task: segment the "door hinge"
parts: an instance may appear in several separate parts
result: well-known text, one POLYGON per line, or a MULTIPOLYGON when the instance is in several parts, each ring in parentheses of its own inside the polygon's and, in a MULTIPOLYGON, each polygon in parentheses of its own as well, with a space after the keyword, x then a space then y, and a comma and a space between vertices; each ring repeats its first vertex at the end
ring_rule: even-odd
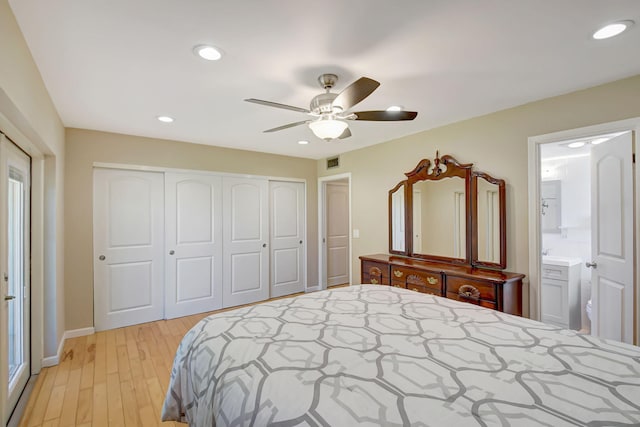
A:
POLYGON ((634 152, 632 155, 632 163, 634 163, 635 165, 636 160, 636 156, 634 152))

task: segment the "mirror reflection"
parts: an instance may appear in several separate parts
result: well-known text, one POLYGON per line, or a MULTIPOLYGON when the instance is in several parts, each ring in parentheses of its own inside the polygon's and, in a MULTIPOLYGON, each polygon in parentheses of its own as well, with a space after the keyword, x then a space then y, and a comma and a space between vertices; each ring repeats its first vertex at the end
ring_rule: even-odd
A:
POLYGON ((456 176, 435 181, 419 181, 412 184, 413 213, 413 253, 461 259, 466 258, 466 216, 465 179, 456 176))
POLYGON ((482 262, 491 263, 500 263, 500 211, 499 186, 490 182, 480 176, 477 180, 477 227, 478 247, 477 260, 482 262))
POLYGON ((391 250, 393 251, 404 252, 406 247, 405 242, 405 185, 401 185, 391 192, 390 197, 391 205, 390 209, 391 217, 391 250))

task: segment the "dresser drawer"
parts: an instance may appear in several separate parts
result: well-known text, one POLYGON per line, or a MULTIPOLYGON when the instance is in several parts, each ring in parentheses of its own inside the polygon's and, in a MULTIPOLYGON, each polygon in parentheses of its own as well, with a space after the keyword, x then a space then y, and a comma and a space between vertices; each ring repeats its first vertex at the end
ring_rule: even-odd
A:
POLYGON ((394 287, 402 288, 406 289, 406 284, 402 281, 396 280, 392 280, 391 282, 391 286, 394 287))
POLYGON ((412 284, 412 285, 407 284, 407 289, 418 292, 433 295, 442 296, 442 293, 440 289, 433 288, 420 285, 416 284, 412 284))
POLYGON ((546 278, 558 280, 568 280, 568 268, 565 266, 561 266, 549 264, 542 264, 541 272, 542 278, 546 278))
POLYGON ((391 278, 393 282, 403 282, 409 290, 413 287, 420 287, 429 288, 435 291, 438 291, 440 295, 443 289, 442 282, 442 277, 440 272, 433 272, 414 269, 392 265, 391 268, 391 278))
POLYGON ((476 299, 466 298, 465 296, 458 293, 447 292, 446 296, 448 299, 452 299, 464 302, 475 304, 483 307, 490 308, 496 310, 498 305, 494 302, 480 299, 476 299))
POLYGON ((496 298, 495 285, 489 282, 480 281, 452 276, 447 276, 447 298, 451 294, 461 295, 462 300, 485 300, 496 303, 496 298))
POLYGON ((373 284, 390 285, 389 276, 389 265, 385 263, 381 263, 370 261, 362 261, 361 272, 361 278, 363 284, 369 283, 373 284))

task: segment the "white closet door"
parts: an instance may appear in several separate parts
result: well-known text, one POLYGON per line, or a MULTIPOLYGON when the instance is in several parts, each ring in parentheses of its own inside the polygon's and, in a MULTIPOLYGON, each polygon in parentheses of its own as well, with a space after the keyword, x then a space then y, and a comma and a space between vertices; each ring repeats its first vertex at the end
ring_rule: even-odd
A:
POLYGON ((94 314, 96 330, 104 330, 161 319, 163 314, 164 264, 164 194, 162 173, 108 169, 94 169, 94 314))
POLYGON ((223 220, 225 224, 223 234, 223 307, 230 307, 268 299, 269 293, 268 271, 269 267, 269 251, 267 244, 269 238, 268 223, 268 181, 264 179, 239 178, 223 177, 223 220))
POLYGON ((270 261, 271 265, 270 272, 270 297, 276 297, 304 291, 304 278, 305 274, 304 265, 305 242, 304 237, 305 224, 304 183, 298 182, 292 182, 270 181, 269 185, 270 195, 270 261))
POLYGON ((165 173, 165 193, 166 245, 165 253, 166 273, 165 318, 173 318, 222 308, 222 179, 218 175, 165 173))

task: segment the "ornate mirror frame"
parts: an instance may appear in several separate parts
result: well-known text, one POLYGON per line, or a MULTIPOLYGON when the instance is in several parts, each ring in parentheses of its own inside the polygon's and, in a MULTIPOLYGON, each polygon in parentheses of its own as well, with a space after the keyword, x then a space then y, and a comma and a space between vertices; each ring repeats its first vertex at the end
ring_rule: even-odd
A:
POLYGON ((479 171, 472 171, 472 189, 471 191, 473 196, 472 211, 473 232, 471 237, 473 250, 472 255, 472 265, 476 267, 481 267, 497 269, 505 269, 507 264, 506 243, 506 187, 504 179, 495 178, 485 172, 479 171), (479 229, 480 225, 479 223, 478 207, 480 203, 478 202, 479 190, 478 179, 484 179, 489 183, 498 186, 498 220, 499 258, 499 262, 493 262, 483 261, 479 259, 479 229))
POLYGON ((472 251, 471 247, 472 241, 470 237, 472 233, 471 206, 472 201, 471 194, 471 174, 472 164, 462 164, 449 155, 445 155, 440 158, 437 151, 435 156, 432 167, 430 159, 423 159, 418 164, 411 172, 405 173, 407 177, 407 186, 405 199, 406 203, 405 213, 408 217, 405 227, 407 231, 408 238, 405 244, 409 251, 409 255, 413 257, 434 261, 456 264, 470 264, 472 251), (423 181, 438 181, 452 177, 459 177, 464 180, 465 194, 465 258, 455 258, 429 254, 415 253, 413 247, 413 185, 418 182, 423 181), (441 164, 447 168, 443 172, 441 164))
POLYGON ((422 159, 412 171, 405 173, 407 179, 398 183, 394 188, 389 191, 388 202, 389 218, 389 252, 393 254, 452 264, 466 265, 474 267, 490 269, 505 269, 507 264, 506 245, 506 186, 504 180, 493 177, 485 172, 473 170, 473 163, 464 164, 460 163, 450 155, 445 155, 440 158, 437 151, 433 163, 428 159, 422 159), (413 184, 422 181, 437 181, 453 177, 459 177, 464 179, 465 194, 465 258, 456 258, 437 255, 414 253, 413 242, 413 184), (498 262, 492 262, 480 259, 479 243, 478 198, 479 178, 497 186, 498 190, 497 220, 498 226, 499 258, 498 262), (393 245, 394 234, 393 223, 393 208, 392 204, 393 196, 397 191, 404 191, 404 250, 394 250, 393 245), (446 167, 443 171, 442 165, 446 167))
POLYGON ((388 201, 389 217, 389 253, 399 255, 409 255, 409 248, 407 243, 410 239, 411 235, 411 228, 407 226, 409 218, 407 211, 407 191, 408 185, 406 180, 405 180, 398 183, 393 189, 389 190, 388 201), (393 195, 398 191, 402 191, 403 197, 403 210, 404 232, 404 249, 400 250, 394 249, 394 216, 393 195))

